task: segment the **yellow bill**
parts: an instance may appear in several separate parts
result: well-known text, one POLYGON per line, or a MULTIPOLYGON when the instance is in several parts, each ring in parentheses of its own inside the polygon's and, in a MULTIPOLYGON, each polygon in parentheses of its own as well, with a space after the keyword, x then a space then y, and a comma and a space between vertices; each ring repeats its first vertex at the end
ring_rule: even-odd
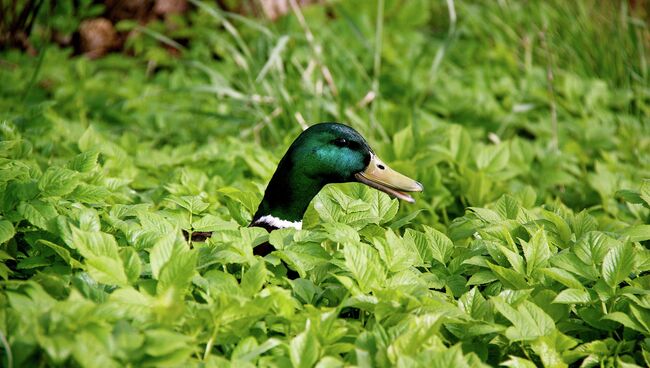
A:
POLYGON ((371 158, 370 162, 364 171, 355 174, 356 179, 360 182, 400 199, 413 203, 415 199, 405 192, 421 192, 423 188, 422 184, 406 176, 395 171, 383 162, 375 155, 371 153, 371 158))

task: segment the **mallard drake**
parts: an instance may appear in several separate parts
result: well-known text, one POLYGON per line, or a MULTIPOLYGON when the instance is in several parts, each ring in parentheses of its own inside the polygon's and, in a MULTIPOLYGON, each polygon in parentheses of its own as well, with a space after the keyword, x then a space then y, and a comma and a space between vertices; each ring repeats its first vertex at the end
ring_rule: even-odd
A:
MULTIPOLYGON (((367 142, 357 131, 346 125, 338 123, 321 123, 312 126, 302 132, 291 145, 280 162, 265 191, 264 196, 249 226, 262 227, 269 231, 290 227, 301 229, 303 216, 310 202, 324 186, 331 183, 360 182, 387 193, 392 196, 410 202, 415 201, 407 192, 418 192, 423 190, 423 185, 393 170, 376 155, 367 142)), ((255 248, 255 254, 266 255, 273 250, 272 246, 264 244, 255 248)))
MULTIPOLYGON (((320 123, 312 126, 302 132, 293 142, 281 160, 267 187, 263 198, 249 226, 266 228, 269 232, 277 229, 290 227, 301 229, 303 216, 310 202, 324 186, 331 183, 359 182, 411 203, 415 200, 406 192, 418 192, 423 190, 422 184, 393 170, 376 155, 367 142, 357 131, 346 125, 338 123, 320 123)), ((275 250, 269 243, 258 245, 254 250, 254 254, 263 256, 275 250)), ((192 237, 207 237, 210 233, 194 233, 192 237)))

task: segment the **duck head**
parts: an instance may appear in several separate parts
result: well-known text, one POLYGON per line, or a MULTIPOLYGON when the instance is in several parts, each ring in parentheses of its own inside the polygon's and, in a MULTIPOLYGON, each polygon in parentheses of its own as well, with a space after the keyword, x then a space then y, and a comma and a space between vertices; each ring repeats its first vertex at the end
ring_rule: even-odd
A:
POLYGON ((356 130, 343 124, 335 123, 322 123, 311 126, 300 134, 292 144, 280 162, 267 188, 263 199, 253 219, 252 226, 262 226, 268 229, 287 227, 300 228, 302 218, 311 200, 327 183, 360 182, 398 198, 410 202, 415 200, 406 192, 418 192, 423 190, 423 185, 393 170, 376 155, 367 142, 356 130))

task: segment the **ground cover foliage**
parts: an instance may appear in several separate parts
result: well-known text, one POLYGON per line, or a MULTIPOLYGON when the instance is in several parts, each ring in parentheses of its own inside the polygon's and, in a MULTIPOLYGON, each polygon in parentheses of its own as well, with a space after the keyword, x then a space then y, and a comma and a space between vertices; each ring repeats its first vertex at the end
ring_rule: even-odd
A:
POLYGON ((646 24, 627 11, 626 2, 531 2, 502 1, 481 3, 409 1, 339 2, 304 9, 305 25, 293 14, 273 24, 225 13, 201 2, 171 30, 160 21, 129 41, 130 56, 115 54, 96 61, 70 56, 70 51, 42 43, 39 58, 4 50, 0 72, 0 278, 0 324, 3 364, 17 366, 375 367, 482 367, 646 366, 650 364, 650 92, 648 85, 646 24), (359 184, 329 186, 314 200, 305 217, 303 231, 246 228, 277 162, 304 122, 342 121, 358 129, 388 164, 425 184, 415 204, 404 204, 359 184), (207 243, 186 243, 181 231, 215 231, 207 243), (253 247, 268 239, 278 250, 264 259, 253 255, 253 247), (287 280, 281 259, 300 273, 300 279, 287 280), (180 48, 181 57, 170 56, 167 47, 180 48))

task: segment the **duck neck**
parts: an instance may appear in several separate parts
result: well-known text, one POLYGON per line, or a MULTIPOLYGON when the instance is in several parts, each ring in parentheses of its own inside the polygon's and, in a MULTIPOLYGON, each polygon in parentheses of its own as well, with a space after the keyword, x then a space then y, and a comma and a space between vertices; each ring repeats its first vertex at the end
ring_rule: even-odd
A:
POLYGON ((263 223, 271 225, 276 228, 290 227, 301 228, 302 220, 304 214, 311 200, 315 197, 325 184, 322 180, 310 177, 303 172, 293 163, 290 155, 285 155, 279 165, 267 187, 263 198, 253 219, 252 224, 254 225, 263 223))

